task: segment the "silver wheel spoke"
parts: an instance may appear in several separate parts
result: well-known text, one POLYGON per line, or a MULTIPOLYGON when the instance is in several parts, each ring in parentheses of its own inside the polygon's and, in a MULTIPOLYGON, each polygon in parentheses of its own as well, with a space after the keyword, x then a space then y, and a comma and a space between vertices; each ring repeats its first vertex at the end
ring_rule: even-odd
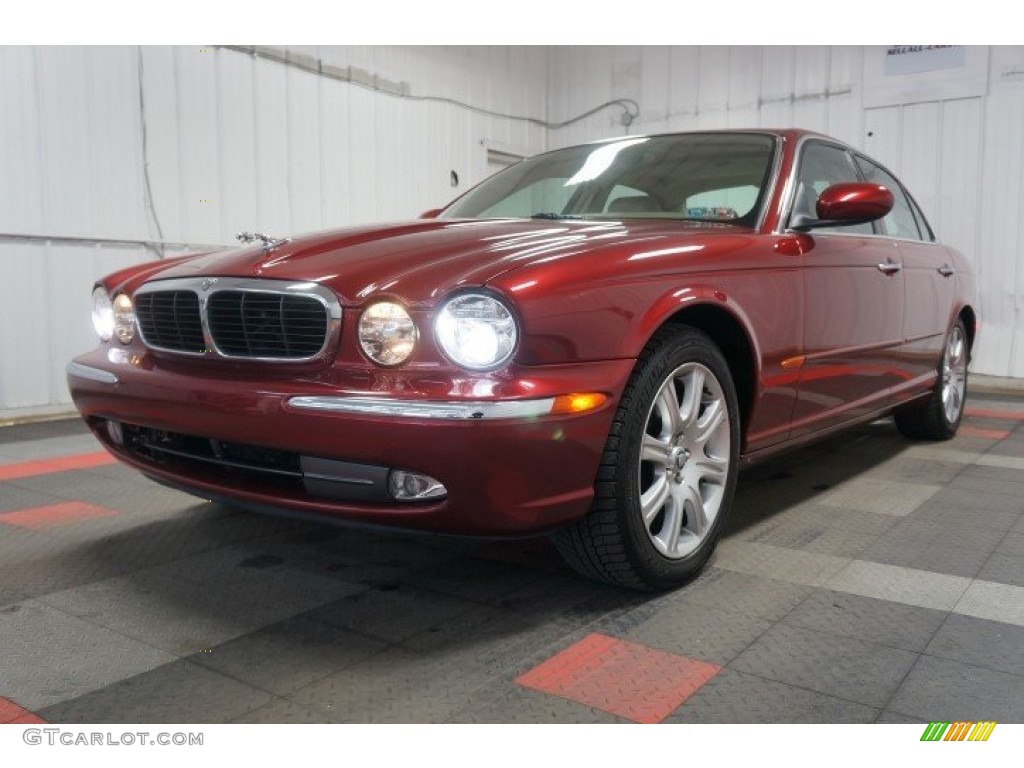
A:
POLYGON ((660 467, 664 467, 668 460, 670 449, 670 443, 645 433, 642 440, 640 460, 655 463, 660 467))
POLYGON ((948 422, 953 423, 959 418, 963 404, 966 385, 967 368, 966 355, 966 339, 958 326, 953 329, 947 342, 943 357, 941 372, 941 395, 944 415, 948 422))
POLYGON ((705 454, 697 459, 697 465, 700 472, 700 479, 712 483, 719 485, 724 484, 728 468, 728 459, 711 456, 705 454))
POLYGON ((681 405, 681 420, 683 429, 689 429, 697 422, 702 401, 705 377, 701 369, 695 368, 684 381, 685 390, 683 403, 681 405))
POLYGON ((642 494, 640 500, 642 513, 645 525, 649 530, 652 523, 664 506, 670 495, 670 483, 666 475, 660 474, 649 489, 642 494))
POLYGON ((707 515, 704 502, 698 488, 691 486, 687 488, 687 529, 699 537, 703 537, 708 525, 707 515))
POLYGON ((693 439, 696 445, 701 446, 707 443, 717 428, 725 421, 725 409, 723 400, 715 400, 706 408, 705 412, 697 422, 695 432, 693 439))
POLYGON ((663 385, 658 397, 657 405, 663 424, 663 432, 667 431, 672 436, 682 431, 682 421, 680 413, 680 405, 678 401, 673 381, 671 379, 663 385))
POLYGON ((665 523, 662 528, 662 533, 659 537, 664 545, 665 553, 670 556, 676 552, 682 529, 683 509, 682 505, 677 501, 673 506, 671 513, 667 517, 665 523))

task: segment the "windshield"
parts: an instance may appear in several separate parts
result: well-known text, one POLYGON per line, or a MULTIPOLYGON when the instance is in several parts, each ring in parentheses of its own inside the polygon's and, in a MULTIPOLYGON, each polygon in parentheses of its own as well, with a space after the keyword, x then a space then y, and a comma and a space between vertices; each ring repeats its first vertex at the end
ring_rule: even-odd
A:
POLYGON ((697 133, 666 136, 634 137, 554 151, 529 158, 489 178, 443 211, 441 218, 573 218, 598 219, 649 218, 723 222, 752 227, 757 223, 771 169, 775 139, 769 135, 737 133, 697 133))

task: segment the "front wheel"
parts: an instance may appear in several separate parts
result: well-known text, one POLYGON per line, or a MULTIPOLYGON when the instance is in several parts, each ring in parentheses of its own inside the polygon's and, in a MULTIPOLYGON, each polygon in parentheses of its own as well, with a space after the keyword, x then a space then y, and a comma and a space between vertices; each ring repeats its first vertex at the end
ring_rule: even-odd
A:
POLYGON ((935 386, 929 399, 922 403, 894 413, 896 427, 907 437, 932 440, 946 440, 954 437, 962 420, 964 404, 966 399, 969 356, 969 344, 963 320, 958 318, 953 325, 947 336, 935 386))
POLYGON ((589 515, 555 534, 555 544, 571 566, 588 577, 643 591, 676 587, 701 569, 712 553, 734 495, 739 451, 739 416, 734 384, 727 364, 718 348, 704 333, 684 325, 661 330, 645 348, 623 396, 605 448, 595 488, 595 500, 589 515))

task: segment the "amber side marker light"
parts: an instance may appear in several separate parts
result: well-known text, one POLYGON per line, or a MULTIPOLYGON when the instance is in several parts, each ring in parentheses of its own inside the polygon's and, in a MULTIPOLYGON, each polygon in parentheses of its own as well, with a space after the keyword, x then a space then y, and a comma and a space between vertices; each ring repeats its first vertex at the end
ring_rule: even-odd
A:
POLYGON ((607 396, 601 393, 588 392, 584 393, 573 393, 555 397, 549 414, 572 414, 584 412, 598 408, 608 400, 607 396))

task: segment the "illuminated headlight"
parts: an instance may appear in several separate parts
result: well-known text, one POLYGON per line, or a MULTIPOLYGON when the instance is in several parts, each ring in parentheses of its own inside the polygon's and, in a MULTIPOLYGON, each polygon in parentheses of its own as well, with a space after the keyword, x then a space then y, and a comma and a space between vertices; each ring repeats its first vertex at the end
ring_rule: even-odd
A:
POLYGON ((119 294, 113 301, 113 323, 114 333, 121 343, 127 344, 132 341, 135 331, 135 315, 132 300, 126 294, 119 294))
POLYGON ((440 308, 435 324, 435 333, 440 349, 456 364, 471 370, 486 370, 495 368, 506 362, 515 350, 518 333, 515 319, 506 305, 492 296, 481 294, 463 294, 450 300, 440 308))
POLYGON ((114 332, 114 316, 112 303, 105 289, 97 286, 92 295, 93 300, 92 319, 95 330, 101 341, 110 341, 114 332))
POLYGON ((415 348, 418 336, 416 326, 407 311, 399 304, 392 302, 380 302, 370 306, 363 312, 359 322, 359 340, 364 353, 372 360, 380 365, 391 366, 401 364, 410 357, 415 348))

